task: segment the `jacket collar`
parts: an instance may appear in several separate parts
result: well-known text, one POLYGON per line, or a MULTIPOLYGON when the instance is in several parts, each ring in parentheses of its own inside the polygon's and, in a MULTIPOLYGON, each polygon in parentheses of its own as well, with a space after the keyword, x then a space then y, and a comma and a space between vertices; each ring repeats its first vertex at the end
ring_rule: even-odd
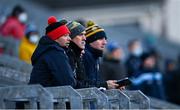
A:
POLYGON ((96 49, 92 47, 88 44, 87 43, 86 47, 88 51, 92 53, 92 55, 96 58, 102 57, 103 55, 103 51, 96 49))

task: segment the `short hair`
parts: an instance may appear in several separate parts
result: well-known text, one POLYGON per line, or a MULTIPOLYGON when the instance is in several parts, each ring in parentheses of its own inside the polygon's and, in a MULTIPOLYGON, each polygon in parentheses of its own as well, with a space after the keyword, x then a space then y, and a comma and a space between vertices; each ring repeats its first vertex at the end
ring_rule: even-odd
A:
POLYGON ((11 15, 12 16, 16 16, 16 17, 21 13, 26 11, 19 5, 16 5, 13 9, 11 15))

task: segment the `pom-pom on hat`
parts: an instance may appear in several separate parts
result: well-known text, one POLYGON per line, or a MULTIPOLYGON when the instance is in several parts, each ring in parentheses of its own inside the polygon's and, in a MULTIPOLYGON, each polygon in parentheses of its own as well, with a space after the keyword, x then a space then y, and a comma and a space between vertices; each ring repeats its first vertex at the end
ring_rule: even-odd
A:
POLYGON ((48 18, 48 25, 52 24, 53 23, 58 22, 55 16, 52 16, 48 18))
POLYGON ((64 36, 62 35, 70 34, 70 32, 66 25, 67 21, 65 20, 58 21, 56 18, 57 17, 52 16, 48 18, 48 26, 46 28, 46 34, 50 39, 54 40, 59 39, 57 38, 64 36))
POLYGON ((105 38, 106 39, 107 39, 106 35, 104 31, 104 29, 103 29, 96 24, 92 21, 88 21, 87 24, 86 32, 85 37, 86 35, 86 41, 87 43, 91 43, 99 39, 105 38))

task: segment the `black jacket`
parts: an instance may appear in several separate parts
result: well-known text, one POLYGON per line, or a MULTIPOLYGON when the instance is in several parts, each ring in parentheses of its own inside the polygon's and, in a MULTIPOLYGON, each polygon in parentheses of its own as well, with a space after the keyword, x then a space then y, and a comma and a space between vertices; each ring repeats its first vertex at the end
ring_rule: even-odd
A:
POLYGON ((76 88, 85 88, 90 87, 88 83, 87 78, 85 73, 85 69, 83 63, 81 55, 82 49, 78 47, 75 43, 72 42, 71 41, 67 51, 67 54, 69 58, 70 64, 74 74, 75 74, 76 78, 77 84, 76 88))
POLYGON ((118 60, 110 58, 104 57, 102 62, 100 66, 100 71, 104 80, 119 80, 123 78, 127 77, 127 76, 124 65, 119 61, 121 60, 118 60))
POLYGON ((133 56, 135 55, 130 55, 127 60, 126 62, 126 66, 125 64, 128 75, 128 77, 132 77, 136 76, 136 73, 139 72, 141 64, 141 58, 139 57, 133 56))
POLYGON ((100 74, 99 68, 100 62, 99 63, 99 58, 102 57, 102 51, 100 51, 91 47, 88 45, 87 45, 85 50, 85 54, 83 56, 83 61, 85 68, 85 72, 90 85, 96 87, 103 87, 107 88, 107 84, 102 78, 100 74))
POLYGON ((31 59, 32 61, 33 69, 31 75, 29 84, 40 84, 43 86, 47 87, 54 86, 58 86, 71 85, 72 87, 76 87, 76 81, 73 73, 71 68, 69 64, 69 60, 66 54, 64 49, 56 42, 50 39, 46 36, 45 36, 41 38, 39 43, 38 46, 33 54, 31 59))

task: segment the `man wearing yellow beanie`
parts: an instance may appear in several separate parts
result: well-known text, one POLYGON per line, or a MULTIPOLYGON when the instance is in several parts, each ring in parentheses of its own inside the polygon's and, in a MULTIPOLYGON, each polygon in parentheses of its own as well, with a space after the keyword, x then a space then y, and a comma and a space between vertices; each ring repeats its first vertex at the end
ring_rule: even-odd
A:
POLYGON ((117 85, 115 80, 113 80, 103 81, 100 73, 99 72, 99 58, 102 57, 103 53, 104 50, 107 43, 107 38, 105 33, 103 29, 97 25, 90 21, 89 21, 87 25, 88 27, 86 29, 86 43, 87 43, 84 56, 83 57, 83 58, 85 69, 86 74, 89 80, 90 82, 91 80, 91 85, 97 87, 104 87, 108 89, 114 89, 118 87, 118 83, 117 85))

